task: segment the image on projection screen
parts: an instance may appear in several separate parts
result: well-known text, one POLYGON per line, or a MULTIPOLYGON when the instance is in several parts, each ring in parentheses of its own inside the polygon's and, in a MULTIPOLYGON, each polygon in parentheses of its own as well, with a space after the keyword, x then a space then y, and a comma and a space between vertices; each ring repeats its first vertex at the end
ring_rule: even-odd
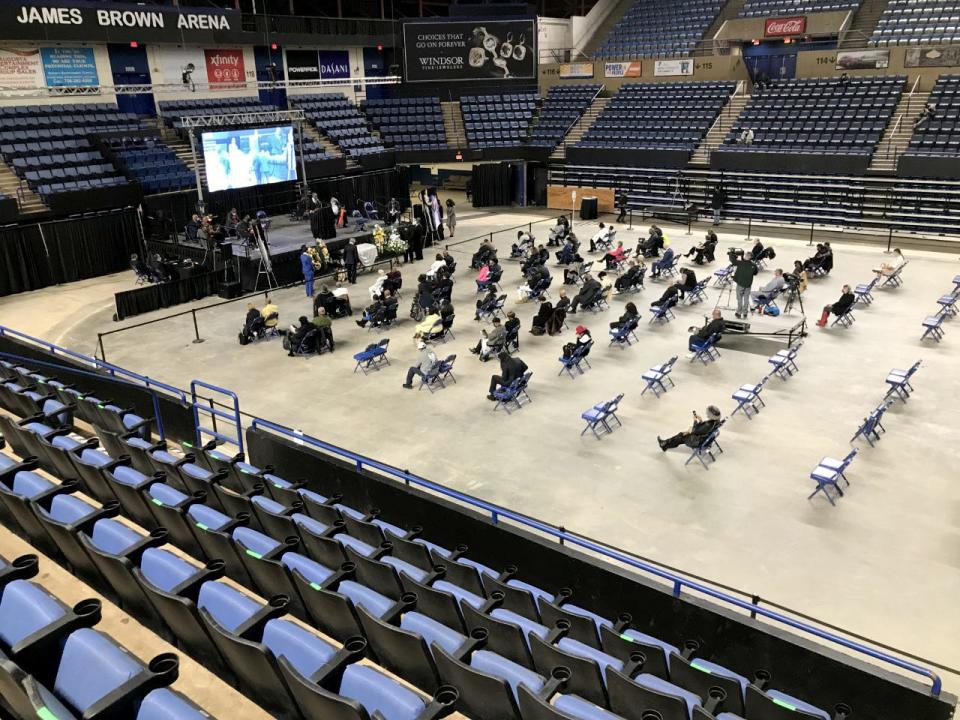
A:
POLYGON ((208 188, 210 192, 289 181, 296 181, 298 176, 293 131, 291 126, 271 127, 202 133, 202 143, 208 188))

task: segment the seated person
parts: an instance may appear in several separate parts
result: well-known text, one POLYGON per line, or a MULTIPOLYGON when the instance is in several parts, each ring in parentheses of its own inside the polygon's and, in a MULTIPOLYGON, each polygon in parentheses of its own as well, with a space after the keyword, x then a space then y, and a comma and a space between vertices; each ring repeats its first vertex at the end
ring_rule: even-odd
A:
POLYGON ((619 330, 625 326, 630 324, 638 319, 639 315, 636 305, 632 302, 627 302, 624 312, 619 319, 610 323, 611 330, 615 331, 619 330))
POLYGON ((362 318, 356 321, 357 325, 365 328, 368 324, 374 327, 382 325, 383 323, 396 317, 397 300, 389 290, 384 290, 383 295, 365 309, 362 318))
POLYGON ((568 285, 572 285, 577 283, 581 277, 587 273, 593 262, 585 262, 579 261, 572 267, 564 269, 564 279, 563 284, 568 285))
POLYGON ((657 437, 658 444, 663 451, 684 445, 694 449, 699 447, 704 441, 718 426, 722 416, 720 410, 715 406, 710 405, 707 409, 707 420, 702 420, 696 412, 693 413, 694 421, 689 431, 681 432, 665 440, 657 437))
POLYGON ((412 389, 412 381, 415 376, 423 378, 431 371, 438 361, 437 357, 433 351, 429 349, 423 340, 417 340, 417 348, 419 352, 416 365, 409 367, 407 373, 406 380, 402 386, 406 389, 412 389))
POLYGON ((645 265, 641 259, 630 259, 626 271, 618 277, 615 283, 615 289, 620 292, 628 290, 638 284, 642 279, 645 269, 645 265))
POLYGON ((265 299, 265 306, 261 309, 261 314, 264 320, 265 327, 269 330, 273 330, 277 326, 279 318, 279 307, 274 304, 271 297, 267 296, 265 299))
POLYGON ((610 280, 607 272, 601 271, 597 277, 601 285, 601 297, 605 302, 609 303, 613 289, 613 282, 610 280))
POLYGON ((612 226, 608 227, 602 221, 599 224, 598 231, 590 238, 590 252, 596 252, 598 246, 605 246, 609 244, 611 234, 614 230, 612 226))
POLYGON ((434 261, 427 272, 427 276, 436 278, 441 271, 446 272, 447 266, 445 259, 441 253, 436 253, 434 261))
POLYGON ((258 326, 260 326, 263 318, 262 314, 256 307, 254 303, 251 302, 247 304, 247 311, 244 325, 244 329, 248 334, 252 334, 258 326))
POLYGON ((686 297, 686 293, 693 291, 697 284, 697 280, 694 272, 688 268, 682 268, 680 271, 680 281, 678 285, 680 292, 681 298, 686 297))
POLYGON ((679 300, 680 292, 678 287, 676 281, 671 280, 661 297, 655 302, 651 303, 651 307, 662 308, 665 306, 669 308, 675 306, 679 300))
POLYGON ((566 239, 562 248, 556 254, 558 264, 569 264, 575 262, 581 262, 582 258, 577 253, 577 242, 575 236, 571 233, 566 239))
POLYGON ((450 300, 446 300, 441 303, 439 313, 442 321, 446 323, 455 315, 455 310, 450 300))
POLYGON ((559 334, 562 330, 570 304, 570 300, 567 296, 566 290, 562 288, 559 290, 557 303, 553 306, 553 312, 546 324, 546 331, 548 335, 553 336, 559 334))
POLYGON ((578 311, 578 307, 582 304, 588 306, 596 302, 601 296, 603 292, 603 288, 600 282, 591 275, 586 275, 581 289, 573 299, 568 312, 574 314, 578 311))
POLYGON ((534 244, 534 237, 529 233, 521 230, 517 232, 517 241, 512 244, 510 258, 520 257, 525 257, 532 248, 534 244))
POLYGON ((884 276, 888 277, 892 275, 903 266, 906 262, 901 250, 898 247, 893 250, 893 263, 882 263, 879 268, 873 270, 879 277, 884 276))
POLYGON ((839 317, 847 313, 855 303, 856 297, 851 290, 849 285, 842 286, 842 292, 841 296, 837 302, 831 305, 826 305, 823 309, 821 317, 816 324, 820 327, 824 327, 827 323, 831 313, 839 317))
POLYGON ((699 329, 693 328, 689 329, 692 334, 688 337, 688 349, 692 352, 696 352, 697 347, 715 335, 721 335, 725 329, 725 322, 719 309, 714 309, 712 313, 711 320, 707 322, 699 329))
POLYGON ((807 259, 803 264, 803 268, 808 271, 813 271, 827 273, 831 270, 833 265, 832 250, 829 245, 829 241, 818 245, 816 251, 813 257, 807 259))
POLYGON ((776 253, 772 247, 765 247, 759 239, 758 239, 752 249, 751 254, 755 262, 766 259, 775 259, 776 253))
POLYGON ((785 274, 784 277, 789 287, 794 288, 794 286, 799 293, 803 293, 808 287, 808 276, 806 270, 803 269, 803 263, 795 260, 793 273, 785 274))
POLYGON ((521 321, 516 316, 515 311, 507 311, 507 320, 503 325, 509 340, 510 337, 517 338, 521 324, 521 321))
POLYGON ((449 301, 452 295, 454 283, 451 277, 445 273, 441 273, 434 286, 432 294, 437 302, 449 301))
POLYGON ((329 348, 330 352, 334 352, 334 340, 332 330, 332 323, 324 308, 320 307, 318 310, 318 314, 313 317, 312 324, 316 327, 318 332, 317 339, 317 350, 321 351, 325 343, 329 348))
POLYGON ((491 258, 496 257, 496 249, 492 242, 484 240, 481 244, 477 252, 471 257, 471 267, 475 269, 488 262, 491 258))
POLYGON ((589 347, 584 347, 592 343, 592 338, 588 329, 582 325, 578 325, 575 331, 575 340, 564 345, 562 351, 564 357, 571 357, 575 351, 579 350, 582 353, 580 357, 586 357, 589 353, 589 347))
POLYGON ((705 262, 712 262, 714 259, 716 247, 718 243, 718 238, 716 234, 712 229, 708 229, 704 241, 690 249, 684 256, 687 257, 694 256, 693 262, 699 265, 705 262))
POLYGON ((783 290, 786 285, 782 268, 777 268, 774 273, 774 277, 757 291, 751 292, 751 305, 754 307, 765 305, 775 298, 783 290))
POLYGON ((617 246, 603 256, 604 261, 608 270, 616 268, 618 265, 626 259, 626 252, 621 241, 618 241, 617 246))
POLYGON ((382 294, 385 282, 386 282, 386 273, 381 269, 377 271, 377 276, 373 284, 368 288, 371 300, 375 300, 382 294))
POLYGON ((439 307, 436 311, 426 315, 423 320, 418 323, 415 327, 415 334, 423 338, 428 338, 435 325, 439 328, 442 319, 439 313, 439 307))
POLYGON ((664 251, 662 257, 652 264, 651 275, 653 277, 660 277, 663 271, 673 265, 674 257, 674 252, 672 247, 667 247, 664 251))
POLYGON ((335 316, 336 299, 326 285, 322 285, 319 292, 315 296, 313 302, 313 313, 316 314, 319 307, 324 307, 330 316, 335 316))
POLYGON ((383 290, 390 290, 391 294, 395 296, 402 287, 402 275, 396 260, 391 260, 390 269, 387 271, 383 286, 383 290))
POLYGON ((543 265, 536 265, 530 269, 526 276, 526 283, 518 288, 518 301, 523 302, 536 294, 546 286, 550 280, 549 272, 543 265))
POLYGON ((145 262, 139 258, 138 254, 131 254, 130 259, 130 266, 138 276, 146 277, 153 281, 153 278, 149 268, 145 262))
POLYGON ((476 307, 475 320, 480 320, 481 314, 485 314, 491 312, 498 300, 496 293, 492 286, 487 288, 487 293, 480 299, 476 301, 476 307))
POLYGON ((428 312, 437 305, 433 292, 435 288, 435 283, 429 280, 425 274, 421 274, 418 278, 418 283, 416 299, 417 304, 423 309, 428 312))
POLYGON ((504 269, 500 266, 496 257, 492 258, 488 264, 490 275, 489 277, 490 281, 496 283, 500 281, 504 269))
POLYGON ((493 394, 498 387, 507 387, 520 378, 526 373, 528 366, 518 357, 512 357, 505 351, 498 353, 498 358, 500 362, 500 373, 491 377, 488 391, 487 400, 496 401, 497 399, 493 394))
POLYGON ((493 323, 490 331, 483 330, 479 341, 476 346, 469 349, 471 353, 479 355, 481 361, 485 361, 489 359, 491 355, 500 350, 505 346, 506 336, 506 330, 502 324, 500 318, 498 317, 493 319, 493 323))
POLYGON ((530 333, 536 336, 543 335, 547 330, 548 323, 553 315, 554 310, 551 302, 544 297, 541 297, 539 307, 537 312, 533 318, 530 333))
POLYGON ((490 270, 489 265, 485 263, 480 267, 476 281, 478 287, 484 287, 489 281, 490 274, 490 270))
POLYGON ((331 313, 327 312, 333 317, 341 317, 353 314, 348 291, 339 281, 332 292, 334 299, 334 311, 331 313))
POLYGON ((664 237, 662 229, 658 225, 652 224, 649 230, 648 238, 637 246, 637 254, 647 258, 659 256, 659 251, 664 247, 664 237))
MULTIPOLYGON (((289 328, 284 339, 284 346, 288 351, 288 356, 294 356, 299 348, 304 339, 314 328, 313 324, 308 320, 306 316, 300 316, 298 320, 298 325, 289 328)), ((309 348, 306 348, 307 352, 309 352, 309 348)))
POLYGON ((559 246, 565 238, 570 229, 568 220, 565 215, 561 215, 557 219, 555 226, 550 231, 547 244, 550 246, 559 246))
POLYGON ((448 246, 445 246, 443 252, 441 254, 446 265, 446 270, 448 274, 452 274, 455 270, 456 266, 456 261, 454 257, 450 254, 448 246))

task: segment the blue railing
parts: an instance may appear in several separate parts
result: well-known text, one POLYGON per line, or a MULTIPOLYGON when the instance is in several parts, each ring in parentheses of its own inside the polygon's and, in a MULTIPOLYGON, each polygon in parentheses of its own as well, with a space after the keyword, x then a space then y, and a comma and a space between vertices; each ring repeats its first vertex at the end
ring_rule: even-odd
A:
POLYGON ((489 514, 492 522, 497 523, 503 518, 557 539, 561 543, 590 551, 658 578, 671 584, 673 596, 679 598, 684 589, 695 592, 749 613, 783 625, 908 672, 928 678, 931 682, 931 695, 939 697, 942 687, 941 678, 930 669, 768 609, 624 553, 528 516, 457 491, 386 464, 347 450, 289 428, 255 417, 250 428, 271 431, 289 438, 298 443, 318 449, 349 461, 359 470, 366 468, 373 469, 411 485, 424 488, 489 514))
POLYGON ((204 443, 203 439, 204 435, 212 437, 221 443, 226 443, 236 445, 242 454, 244 447, 238 396, 230 390, 195 379, 190 382, 191 400, 197 447, 202 447, 204 443), (227 397, 231 399, 231 405, 224 407, 232 407, 232 413, 215 407, 214 399, 208 399, 209 406, 198 402, 197 388, 202 388, 227 397), (228 421, 235 432, 233 436, 227 435, 218 431, 216 425, 217 418, 228 421), (209 416, 212 421, 213 427, 209 428, 202 425, 200 418, 201 414, 209 416))
POLYGON ((59 346, 52 343, 26 334, 8 327, 0 325, 0 336, 9 336, 38 346, 55 356, 63 356, 80 362, 99 370, 105 371, 112 376, 121 378, 135 385, 140 385, 151 390, 159 390, 186 404, 187 398, 185 391, 170 385, 125 369, 94 357, 88 356, 59 346))

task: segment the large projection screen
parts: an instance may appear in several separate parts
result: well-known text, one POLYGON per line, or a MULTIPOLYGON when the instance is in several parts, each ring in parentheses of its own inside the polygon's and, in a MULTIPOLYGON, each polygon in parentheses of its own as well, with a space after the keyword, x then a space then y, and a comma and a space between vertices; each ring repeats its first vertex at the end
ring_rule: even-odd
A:
POLYGON ((405 77, 408 82, 482 80, 536 80, 537 60, 537 33, 535 19, 516 20, 482 20, 435 23, 409 22, 403 26, 405 77))
POLYGON ((292 126, 282 126, 211 132, 203 132, 202 143, 208 190, 212 192, 282 182, 298 180, 294 135, 292 126))

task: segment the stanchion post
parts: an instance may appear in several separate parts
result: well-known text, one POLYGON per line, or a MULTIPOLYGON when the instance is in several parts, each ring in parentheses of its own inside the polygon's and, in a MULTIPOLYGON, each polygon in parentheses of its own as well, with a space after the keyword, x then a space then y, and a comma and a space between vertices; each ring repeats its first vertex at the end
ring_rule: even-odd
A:
POLYGON ((107 362, 105 355, 104 347, 102 337, 103 337, 101 333, 98 333, 98 344, 100 352, 101 359, 105 362, 107 362))
POLYGON ((748 224, 747 239, 749 240, 752 235, 752 216, 748 218, 748 224))
POLYGON ((204 339, 200 338, 199 334, 197 321, 196 314, 196 310, 192 308, 191 313, 195 334, 195 339, 191 342, 194 344, 198 344, 204 342, 204 339))
POLYGON ((809 237, 808 246, 812 246, 813 244, 814 230, 814 223, 815 222, 811 221, 810 230, 810 235, 809 237))
POLYGON ((885 253, 889 254, 891 252, 892 238, 892 226, 889 226, 888 231, 888 238, 887 247, 885 253))

